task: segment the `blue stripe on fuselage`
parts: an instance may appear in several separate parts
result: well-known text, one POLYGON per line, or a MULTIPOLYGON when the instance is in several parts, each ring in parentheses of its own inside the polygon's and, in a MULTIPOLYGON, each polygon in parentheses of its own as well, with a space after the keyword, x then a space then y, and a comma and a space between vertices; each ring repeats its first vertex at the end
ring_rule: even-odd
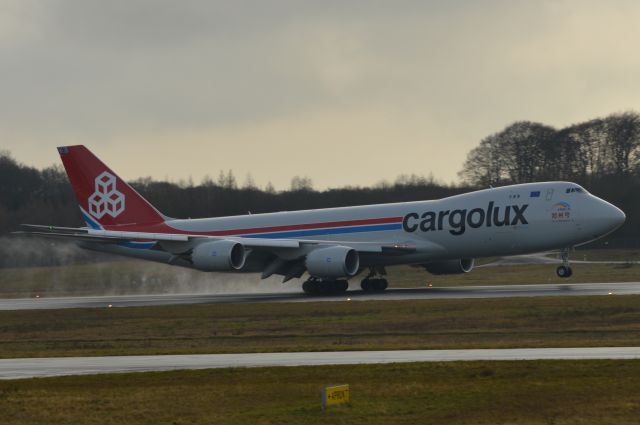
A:
MULTIPOLYGON (((125 247, 133 249, 144 249, 144 250, 153 248, 157 242, 142 242, 128 241, 126 242, 121 242, 117 244, 120 246, 125 247)), ((85 221, 90 228, 97 230, 103 230, 102 226, 94 220, 86 213, 81 208, 81 213, 85 221)))
POLYGON ((81 209, 81 213, 85 222, 89 225, 92 229, 101 230, 102 228, 99 223, 98 223, 91 218, 81 209))
POLYGON ((327 235, 367 232, 398 230, 402 229, 402 223, 394 223, 392 224, 375 225, 365 226, 319 229, 296 231, 290 231, 271 233, 269 233, 238 235, 243 237, 258 238, 284 238, 301 237, 327 235))

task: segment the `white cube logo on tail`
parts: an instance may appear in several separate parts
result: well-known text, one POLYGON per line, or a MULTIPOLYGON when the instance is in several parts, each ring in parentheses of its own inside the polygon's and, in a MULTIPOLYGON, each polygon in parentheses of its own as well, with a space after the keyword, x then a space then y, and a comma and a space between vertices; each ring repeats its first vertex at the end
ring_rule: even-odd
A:
POLYGON ((107 172, 104 172, 95 179, 95 192, 89 198, 88 202, 91 215, 98 219, 102 218, 106 213, 114 218, 124 211, 125 207, 125 198, 124 194, 116 190, 116 177, 107 172))

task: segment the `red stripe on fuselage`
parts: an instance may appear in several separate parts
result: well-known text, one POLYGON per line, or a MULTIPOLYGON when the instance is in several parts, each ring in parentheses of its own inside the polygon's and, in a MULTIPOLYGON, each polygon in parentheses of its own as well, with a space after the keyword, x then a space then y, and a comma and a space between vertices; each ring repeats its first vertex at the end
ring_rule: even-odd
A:
POLYGON ((140 225, 136 224, 116 226, 105 226, 106 231, 107 230, 158 233, 199 235, 212 236, 225 236, 264 233, 316 229, 355 226, 381 224, 398 223, 402 221, 403 217, 389 217, 383 218, 339 221, 316 223, 310 223, 290 225, 234 229, 215 231, 187 231, 174 228, 164 223, 160 223, 152 225, 140 225))

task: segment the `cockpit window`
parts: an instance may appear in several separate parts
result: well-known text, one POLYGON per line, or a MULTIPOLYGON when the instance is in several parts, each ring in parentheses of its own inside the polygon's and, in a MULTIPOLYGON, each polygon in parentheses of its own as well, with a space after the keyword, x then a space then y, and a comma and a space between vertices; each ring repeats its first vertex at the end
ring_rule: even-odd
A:
POLYGON ((585 191, 582 187, 569 187, 571 188, 566 188, 566 192, 564 192, 568 194, 571 193, 586 193, 586 189, 585 191))

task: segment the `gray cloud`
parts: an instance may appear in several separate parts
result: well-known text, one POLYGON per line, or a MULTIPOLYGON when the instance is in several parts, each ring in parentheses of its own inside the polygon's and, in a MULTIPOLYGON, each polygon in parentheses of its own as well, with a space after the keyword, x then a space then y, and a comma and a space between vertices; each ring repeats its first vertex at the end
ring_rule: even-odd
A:
POLYGON ((56 161, 53 145, 68 143, 86 143, 129 179, 145 174, 178 178, 216 174, 218 169, 233 168, 241 176, 251 171, 259 182, 272 181, 282 188, 294 174, 310 175, 319 186, 371 183, 403 173, 430 173, 447 180, 454 179, 466 152, 481 138, 516 119, 532 119, 559 126, 638 105, 640 57, 634 54, 639 33, 640 4, 630 1, 453 2, 425 1, 225 1, 62 1, 0 1, 0 129, 4 147, 25 162, 42 165, 56 161), (158 154, 154 161, 141 167, 137 159, 152 150, 158 154), (342 169, 345 173, 327 173, 327 169, 342 169))

